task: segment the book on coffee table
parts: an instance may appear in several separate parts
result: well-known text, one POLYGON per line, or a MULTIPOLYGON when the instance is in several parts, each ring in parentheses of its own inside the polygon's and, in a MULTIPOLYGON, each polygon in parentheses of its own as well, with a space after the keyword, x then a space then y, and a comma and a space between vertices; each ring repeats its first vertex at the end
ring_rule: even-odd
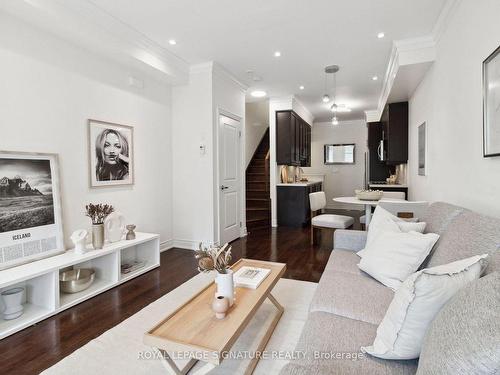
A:
POLYGON ((255 267, 243 266, 234 274, 234 278, 235 286, 240 287, 244 287, 252 289, 257 289, 262 282, 268 275, 270 273, 270 269, 262 268, 255 267))

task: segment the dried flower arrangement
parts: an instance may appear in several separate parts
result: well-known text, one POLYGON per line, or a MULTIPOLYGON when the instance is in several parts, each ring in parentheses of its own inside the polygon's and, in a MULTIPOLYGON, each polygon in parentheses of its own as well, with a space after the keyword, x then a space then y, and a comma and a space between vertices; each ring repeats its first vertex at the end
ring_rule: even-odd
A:
POLYGON ((114 209, 111 205, 105 204, 95 204, 89 203, 86 207, 86 216, 92 219, 91 220, 93 225, 103 224, 106 217, 114 211, 114 209))
POLYGON ((222 274, 226 274, 229 268, 229 264, 231 260, 231 251, 232 247, 227 243, 221 247, 220 246, 212 245, 205 247, 200 242, 199 246, 199 250, 195 250, 195 257, 198 261, 198 272, 209 272, 215 270, 222 274))

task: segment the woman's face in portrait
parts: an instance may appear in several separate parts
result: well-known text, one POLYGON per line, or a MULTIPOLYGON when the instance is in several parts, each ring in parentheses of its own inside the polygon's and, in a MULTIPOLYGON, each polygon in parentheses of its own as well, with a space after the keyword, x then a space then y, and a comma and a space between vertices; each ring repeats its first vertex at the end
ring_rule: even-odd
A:
POLYGON ((115 133, 108 133, 104 141, 103 151, 105 163, 112 164, 116 164, 118 161, 122 150, 122 146, 118 137, 115 133))

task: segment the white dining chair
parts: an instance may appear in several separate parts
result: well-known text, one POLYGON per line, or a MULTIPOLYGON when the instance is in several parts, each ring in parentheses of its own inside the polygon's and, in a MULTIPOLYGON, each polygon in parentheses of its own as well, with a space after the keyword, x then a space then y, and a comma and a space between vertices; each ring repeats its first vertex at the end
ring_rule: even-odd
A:
MULTIPOLYGON (((387 191, 383 191, 383 194, 382 199, 392 199, 405 200, 405 196, 406 197, 404 192, 387 191)), ((360 224, 364 227, 366 223, 366 217, 367 216, 363 215, 359 218, 360 224)))
POLYGON ((354 219, 348 216, 332 214, 320 214, 316 216, 316 212, 322 210, 326 207, 326 196, 324 192, 320 191, 321 192, 310 193, 309 196, 311 215, 311 244, 314 244, 314 232, 315 228, 319 229, 323 228, 334 229, 346 229, 354 225, 354 219))

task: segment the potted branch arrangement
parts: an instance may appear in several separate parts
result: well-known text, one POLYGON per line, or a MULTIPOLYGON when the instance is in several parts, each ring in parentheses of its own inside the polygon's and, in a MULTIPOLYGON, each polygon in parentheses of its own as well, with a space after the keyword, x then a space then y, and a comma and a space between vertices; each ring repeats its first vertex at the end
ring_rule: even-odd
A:
POLYGON ((195 256, 198 262, 198 271, 204 273, 214 271, 216 271, 216 275, 215 282, 217 286, 217 291, 213 305, 213 308, 218 318, 223 318, 228 308, 234 304, 234 290, 233 271, 228 267, 231 260, 231 247, 227 243, 222 246, 210 245, 212 246, 204 247, 200 242, 199 249, 195 251, 195 256))
POLYGON ((104 221, 106 217, 114 211, 114 209, 111 205, 105 204, 95 204, 89 203, 86 207, 86 216, 90 218, 92 222, 92 242, 94 249, 102 249, 104 245, 104 221))

